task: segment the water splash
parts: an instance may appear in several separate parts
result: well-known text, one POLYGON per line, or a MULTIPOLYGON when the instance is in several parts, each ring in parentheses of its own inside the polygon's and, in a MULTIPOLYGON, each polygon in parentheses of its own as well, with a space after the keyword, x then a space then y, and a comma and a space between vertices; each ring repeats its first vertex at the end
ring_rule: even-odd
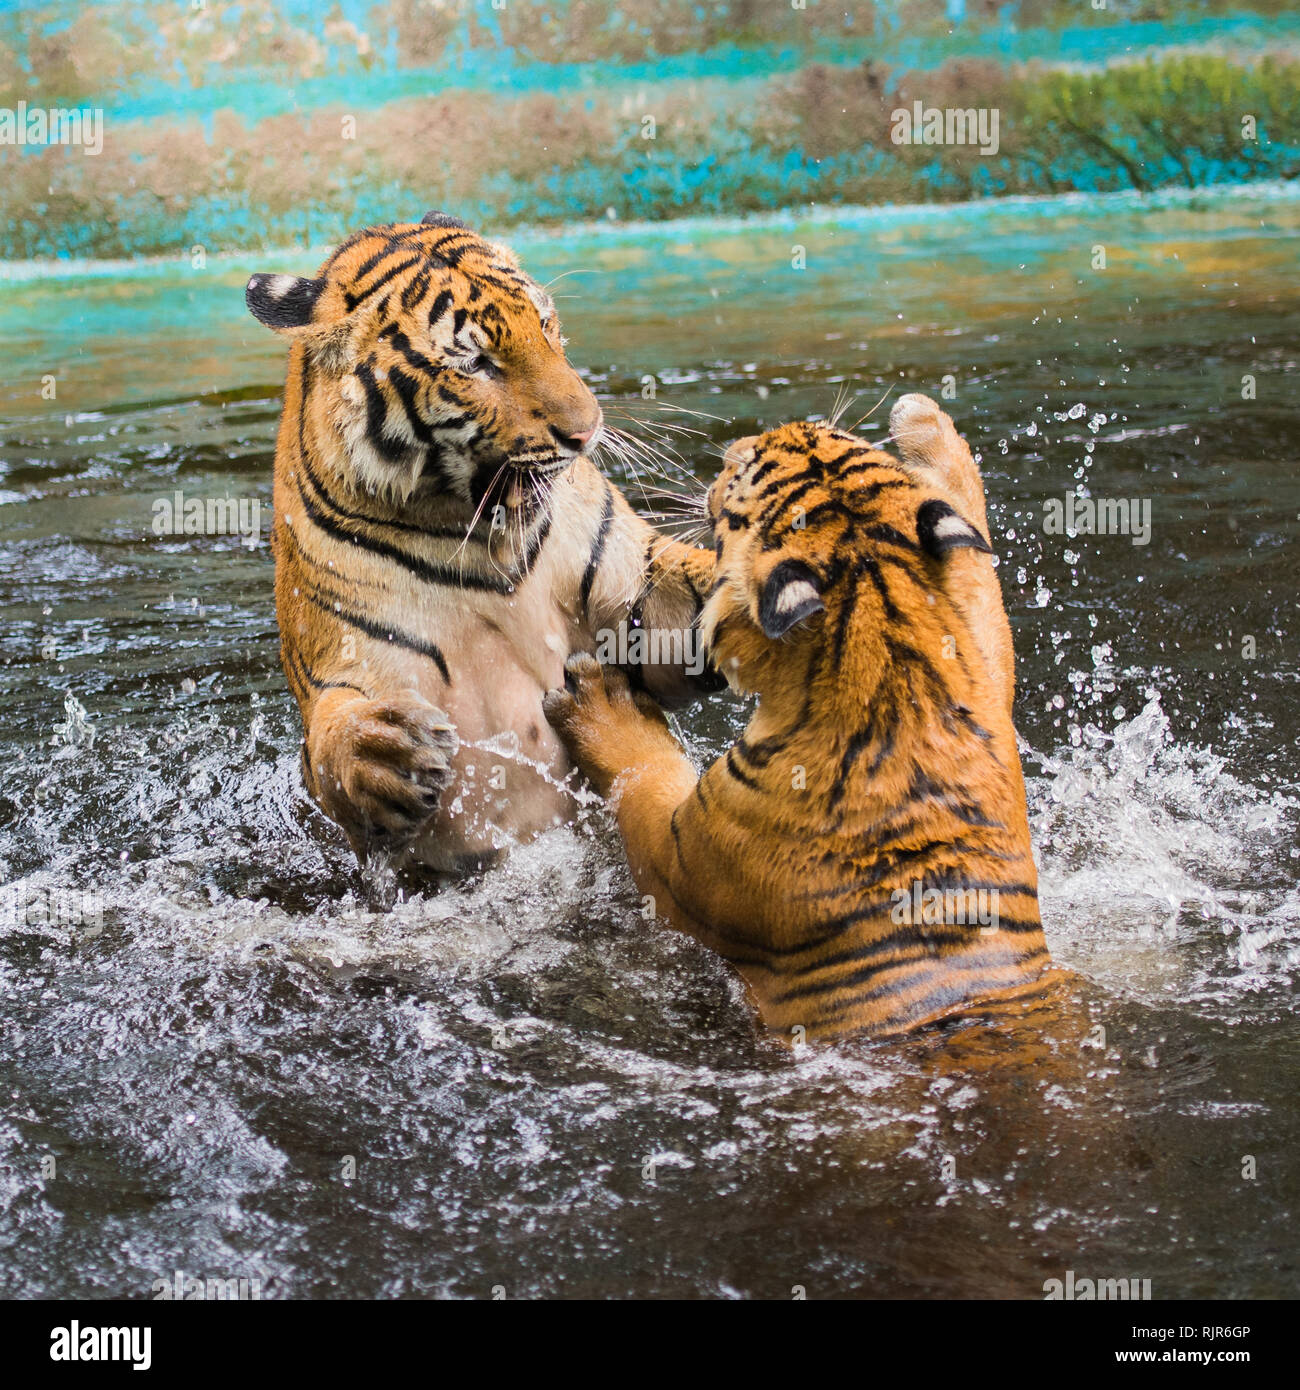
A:
MULTIPOLYGON (((1158 690, 1151 688, 1141 711, 1126 720, 1119 705, 1109 731, 1092 722, 1070 726, 1071 746, 1049 755, 1031 755, 1043 772, 1028 782, 1031 827, 1041 865, 1040 892, 1049 939, 1061 956, 1118 992, 1151 1001, 1173 999, 1239 1018, 1266 985, 1290 989, 1300 968, 1300 897, 1291 880, 1290 852, 1295 839, 1300 799, 1281 791, 1263 792, 1230 774, 1225 760, 1208 749, 1176 743, 1158 690)), ((1112 667, 1099 649, 1096 668, 1103 686, 1112 667)))

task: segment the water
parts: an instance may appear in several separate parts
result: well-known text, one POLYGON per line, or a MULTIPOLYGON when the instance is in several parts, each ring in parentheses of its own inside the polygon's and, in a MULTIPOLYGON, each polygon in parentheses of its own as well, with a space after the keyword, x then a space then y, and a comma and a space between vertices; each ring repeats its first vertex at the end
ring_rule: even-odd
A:
MULTIPOLYGON (((142 1296, 175 1274, 256 1280, 263 1296, 593 1295, 1041 1297, 1046 1278, 1150 1277, 1155 1296, 1296 1296, 1295 980, 1300 961, 1296 627, 1300 420, 1294 335, 1300 201, 1280 189, 1222 195, 893 211, 515 237, 527 266, 558 284, 571 347, 612 413, 702 426, 682 456, 707 481, 721 441, 855 397, 850 423, 890 391, 957 389, 948 406, 981 453, 1020 662, 1019 712, 1049 945, 1078 974, 1086 1045, 1045 1023, 789 1051, 757 1037, 734 978, 698 945, 644 922, 611 825, 598 810, 524 848, 486 877, 377 911, 339 836, 303 799, 296 716, 278 668, 269 551, 227 537, 154 537, 153 502, 173 494, 269 499, 281 351, 241 308, 251 268, 310 268, 310 255, 36 275, 30 266, 0 271, 0 580, 4 754, 0 771, 0 1177, 0 1294, 142 1296), (1043 503, 1080 483, 1095 496, 1150 500, 1151 537, 1044 535, 1043 503)), ((702 759, 725 747, 747 712, 720 695, 687 718, 687 739, 702 759)), ((879 438, 887 404, 861 427, 879 438)))

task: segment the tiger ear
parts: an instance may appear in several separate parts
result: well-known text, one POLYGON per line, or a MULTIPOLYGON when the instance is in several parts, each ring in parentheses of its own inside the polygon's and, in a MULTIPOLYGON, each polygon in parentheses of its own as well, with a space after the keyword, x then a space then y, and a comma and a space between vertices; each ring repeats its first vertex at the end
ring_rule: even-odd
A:
POLYGON ((287 274, 255 274, 248 281, 245 292, 246 305, 257 320, 277 332, 290 332, 312 326, 315 312, 325 286, 325 279, 309 279, 287 274))
POLYGON ((993 549, 982 534, 943 500, 931 499, 922 504, 917 513, 917 527, 918 539, 923 549, 932 556, 939 557, 954 549, 969 548, 991 554, 993 549))
POLYGON ((800 621, 824 610, 819 579, 808 566, 797 560, 786 560, 776 566, 761 587, 759 606, 760 627, 771 640, 781 638, 800 621))
POLYGON ((451 228, 468 230, 467 224, 455 216, 436 210, 430 210, 421 218, 421 225, 439 228, 451 228))

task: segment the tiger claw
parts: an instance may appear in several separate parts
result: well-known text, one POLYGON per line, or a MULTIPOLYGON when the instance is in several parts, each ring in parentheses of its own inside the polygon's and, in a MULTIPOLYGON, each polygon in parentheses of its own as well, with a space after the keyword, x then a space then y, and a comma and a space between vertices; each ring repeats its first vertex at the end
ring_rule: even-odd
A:
POLYGON ((602 668, 598 660, 589 652, 575 652, 566 659, 564 670, 564 687, 572 695, 578 695, 582 684, 601 680, 602 668))
POLYGON ((446 713, 412 691, 397 691, 383 699, 355 701, 322 735, 314 762, 323 808, 345 829, 355 848, 381 843, 399 848, 413 839, 436 811, 441 795, 452 781, 459 739, 446 713))

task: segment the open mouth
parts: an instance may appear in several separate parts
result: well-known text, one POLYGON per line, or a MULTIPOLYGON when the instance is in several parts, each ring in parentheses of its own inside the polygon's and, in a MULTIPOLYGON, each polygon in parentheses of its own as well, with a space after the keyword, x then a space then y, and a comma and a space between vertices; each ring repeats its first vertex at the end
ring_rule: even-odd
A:
POLYGON ((513 468, 520 473, 535 476, 547 476, 559 473, 572 465, 579 456, 575 454, 571 457, 561 458, 546 462, 528 463, 528 462, 512 464, 513 468))

